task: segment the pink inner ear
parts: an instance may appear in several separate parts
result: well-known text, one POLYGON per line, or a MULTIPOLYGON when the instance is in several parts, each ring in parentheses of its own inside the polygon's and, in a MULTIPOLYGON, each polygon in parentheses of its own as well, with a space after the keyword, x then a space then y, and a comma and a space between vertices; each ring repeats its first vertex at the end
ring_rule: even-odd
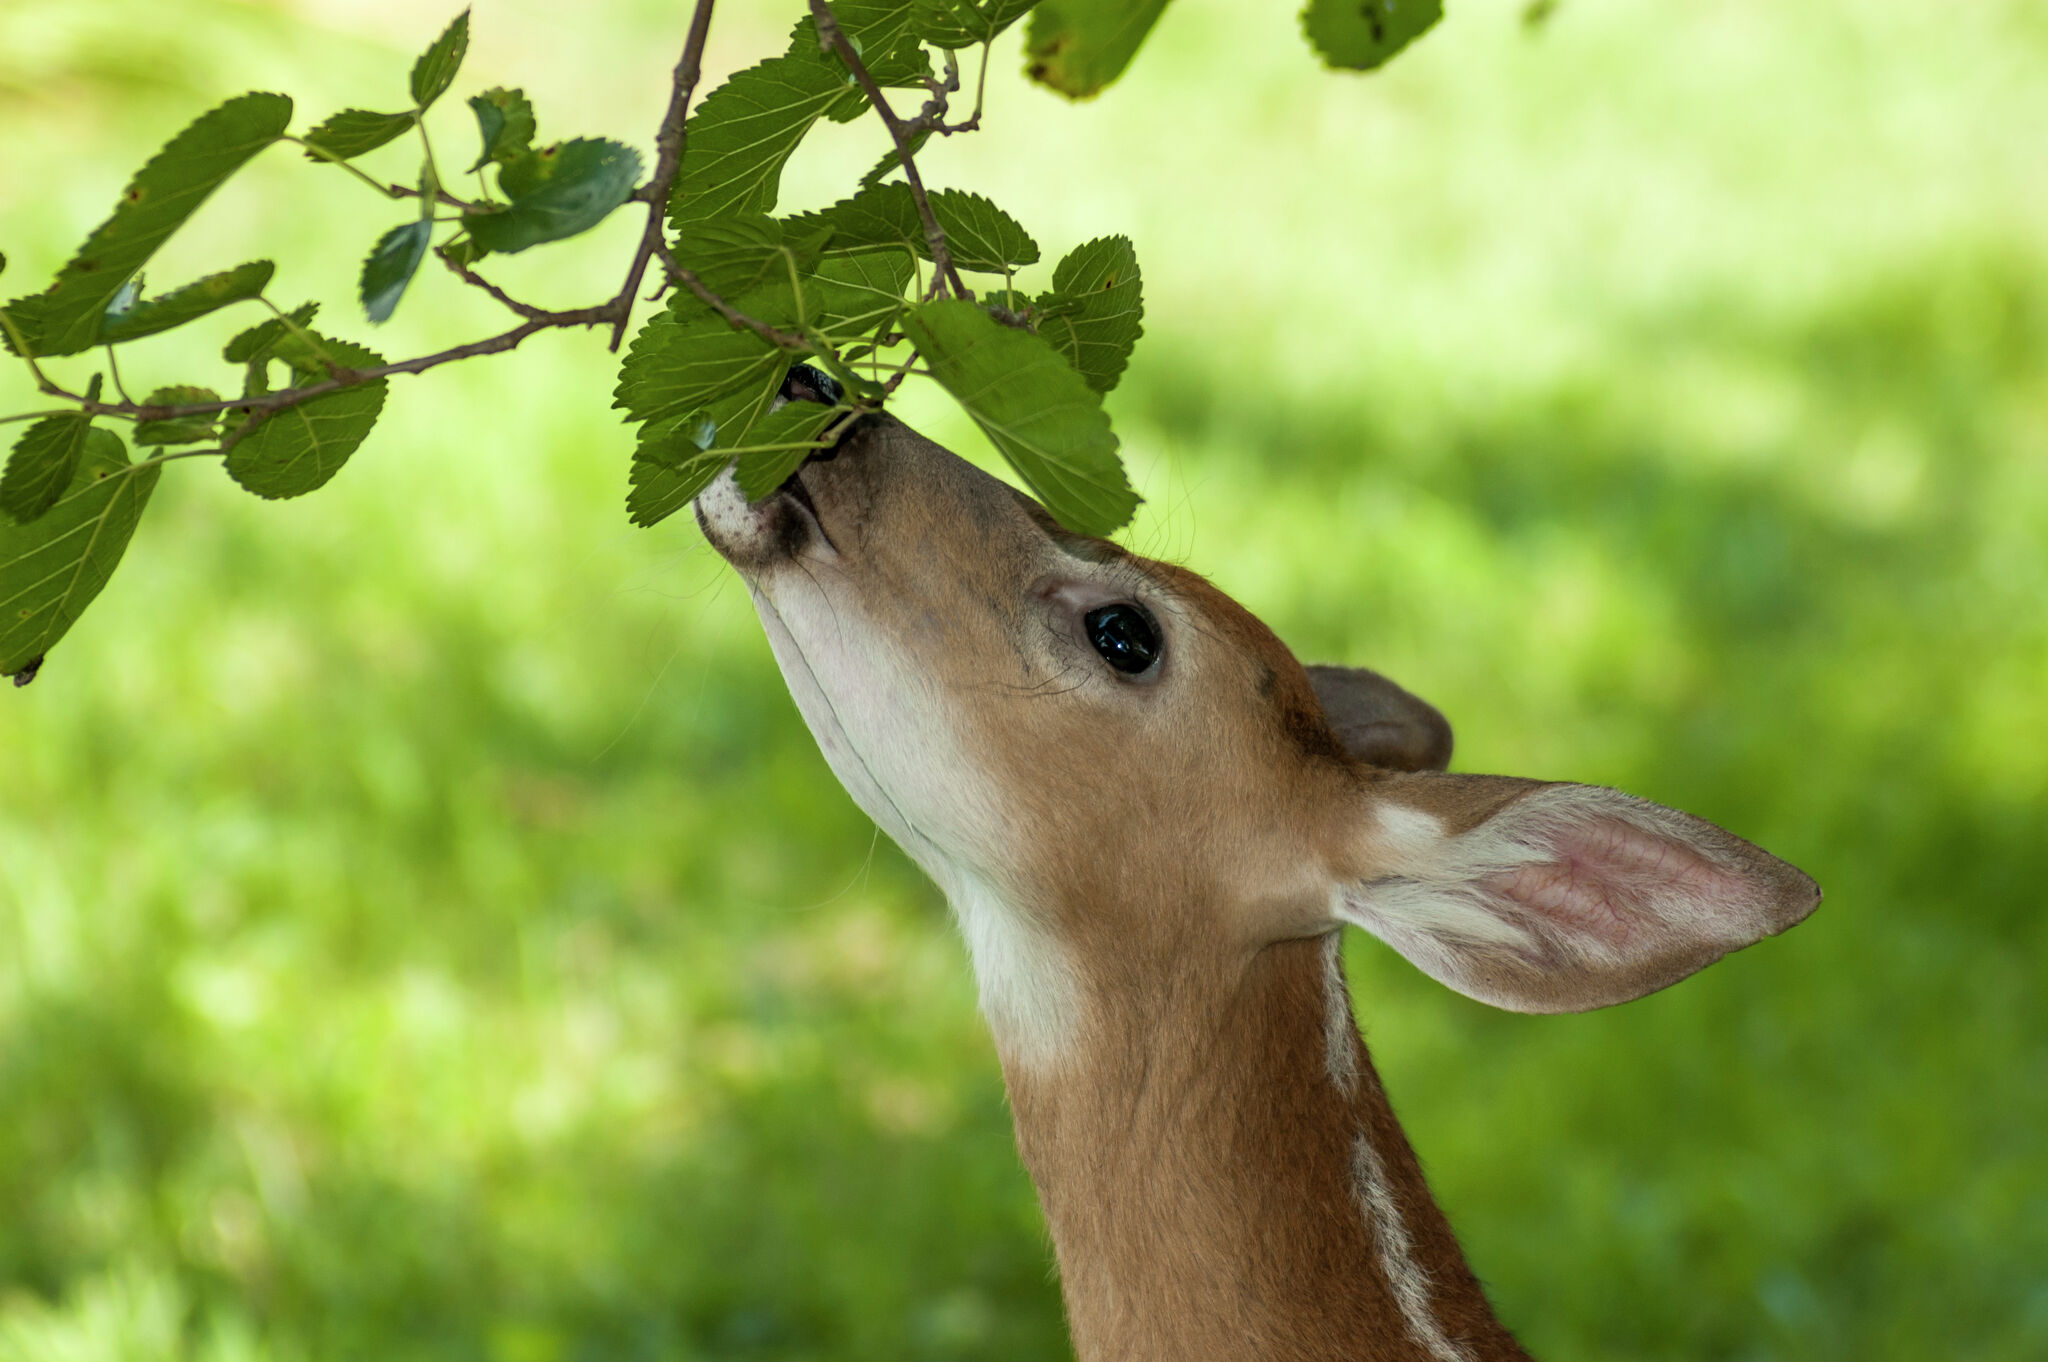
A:
POLYGON ((1684 844, 1610 816, 1589 821, 1570 820, 1541 831, 1525 830, 1522 838, 1551 847, 1551 858, 1526 862, 1486 879, 1485 889, 1574 936, 1586 937, 1620 949, 1662 934, 1681 921, 1709 916, 1722 909, 1744 907, 1752 896, 1739 876, 1730 874, 1684 844))

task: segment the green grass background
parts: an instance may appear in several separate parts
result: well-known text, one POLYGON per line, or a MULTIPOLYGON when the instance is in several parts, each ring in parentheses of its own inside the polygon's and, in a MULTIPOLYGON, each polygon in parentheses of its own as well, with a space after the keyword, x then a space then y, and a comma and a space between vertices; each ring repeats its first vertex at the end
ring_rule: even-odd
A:
MULTIPOLYGON (((929 177, 992 194, 1056 257, 1087 235, 1127 231, 1145 266, 1149 334, 1111 405, 1147 504, 1128 542, 1212 573, 1309 658, 1380 666, 1441 705, 1460 729, 1460 768, 1607 782, 1710 816, 1812 871, 1829 900, 1810 923, 1651 1000, 1581 1018, 1514 1018, 1449 995, 1371 941, 1350 946, 1357 1005, 1400 1110, 1505 1320, 1550 1359, 2031 1359, 2048 1348, 2048 120, 2048 10, 2030 0, 1944 5, 1570 0, 1534 34, 1507 0, 1474 0, 1381 76, 1319 73, 1284 6, 1179 0, 1122 86, 1080 107, 1023 84, 1015 34, 996 53, 986 133, 932 149, 929 177)), ((623 519, 627 434, 608 407, 613 362, 592 337, 544 335, 513 356, 395 383, 383 429, 320 497, 262 504, 199 461, 172 467, 115 583, 30 689, 0 696, 0 1360, 1026 1359, 1065 1356, 1055 1282, 962 955, 936 894, 848 802, 812 748, 737 588, 685 517, 643 532, 623 519)), ((0 0, 0 237, 10 294, 40 287, 155 146, 205 107, 247 87, 289 90, 302 118, 400 100, 409 60, 448 16, 407 3, 0 0)), ((650 139, 684 21, 681 3, 482 0, 459 97, 492 82, 526 86, 548 134, 650 139)), ((280 259, 279 300, 322 299, 339 334, 372 338, 347 299, 361 255, 404 211, 276 150, 210 204, 152 271, 159 287, 260 254, 280 259)), ((639 224, 628 212, 584 240, 495 264, 509 288, 563 306, 608 294, 639 224)), ((374 342, 395 357, 486 334, 490 305, 429 272, 374 342)), ((823 204, 881 151, 867 124, 825 130, 791 168, 785 203, 823 204)), ((125 357, 128 384, 230 381, 213 349, 244 317, 125 357)), ((728 0, 710 54, 721 73, 779 44, 796 6, 728 0)), ((926 394, 906 414, 972 454, 961 419, 926 394)), ((455 99, 434 118, 446 164, 468 150, 468 114, 455 99)), ((10 366, 0 412, 33 401, 10 366)))

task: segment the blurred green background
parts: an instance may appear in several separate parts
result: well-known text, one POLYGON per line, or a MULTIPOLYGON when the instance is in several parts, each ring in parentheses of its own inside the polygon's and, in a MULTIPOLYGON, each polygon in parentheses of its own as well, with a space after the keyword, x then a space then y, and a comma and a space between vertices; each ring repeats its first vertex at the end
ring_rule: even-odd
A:
MULTIPOLYGON (((1401 1113, 1506 1322, 1550 1359, 2019 1359, 2048 1352, 2048 190, 2048 9, 2030 0, 1940 6, 1571 0, 1534 32, 1509 0, 1474 0, 1378 77, 1320 73, 1285 6, 1178 0, 1123 85, 1080 107, 1024 84, 1015 33, 995 58, 987 132, 932 149, 929 177, 992 194, 1056 257, 1085 236, 1127 231, 1145 267, 1149 334, 1111 404, 1147 504, 1128 542, 1213 574, 1309 658, 1380 666, 1441 705, 1460 730, 1460 768, 1612 783, 1719 820, 1816 874, 1829 898, 1812 922, 1651 1000, 1580 1018, 1515 1018, 1451 996, 1372 941, 1350 944, 1357 1005, 1401 1113)), ((936 894, 841 794, 787 699, 742 594, 685 517, 639 532, 623 516, 628 435, 608 408, 613 362, 593 337, 543 335, 517 354, 395 383, 383 429, 327 492, 262 504, 200 461, 172 467, 115 583, 30 689, 0 695, 0 1359, 1054 1359, 1067 1353, 1049 1258, 963 958, 936 894)), ((0 0, 0 241, 9 295, 41 286, 152 150, 203 108, 248 87, 292 92, 305 125, 346 103, 380 107, 447 13, 393 1, 0 0)), ((544 134, 652 139, 686 6, 481 0, 459 96, 501 82, 533 94, 544 134)), ((259 254, 280 259, 279 300, 326 299, 326 326, 372 340, 349 301, 358 261, 403 210, 279 149, 224 191, 152 271, 161 286, 259 254)), ((615 288, 638 213, 577 242, 494 264, 515 293, 580 306, 615 288)), ((429 274, 372 343, 397 356, 486 334, 489 304, 429 274)), ((881 150, 867 124, 824 130, 791 170, 785 204, 825 203, 881 150)), ((245 317, 132 350, 128 384, 227 381, 212 349, 245 317)), ((718 73, 779 45, 797 6, 730 0, 713 33, 718 73)), ((956 448, 979 446, 930 394, 903 410, 956 448)), ((447 159, 474 135, 458 97, 435 115, 447 159)), ((0 413, 31 409, 24 374, 6 367, 0 413)))

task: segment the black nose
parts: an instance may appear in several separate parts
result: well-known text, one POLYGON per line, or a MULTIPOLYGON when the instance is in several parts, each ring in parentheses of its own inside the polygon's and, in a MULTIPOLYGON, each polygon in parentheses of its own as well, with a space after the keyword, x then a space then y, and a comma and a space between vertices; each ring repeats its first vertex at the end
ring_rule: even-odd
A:
POLYGON ((842 399, 842 388, 838 381, 822 371, 808 364, 796 363, 790 367, 780 389, 780 396, 789 401, 801 401, 836 406, 842 399))

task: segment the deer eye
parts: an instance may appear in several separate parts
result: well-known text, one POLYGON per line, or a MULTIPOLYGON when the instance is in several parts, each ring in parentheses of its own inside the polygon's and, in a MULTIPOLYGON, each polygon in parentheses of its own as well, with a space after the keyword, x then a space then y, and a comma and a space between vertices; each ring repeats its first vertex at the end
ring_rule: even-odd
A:
POLYGON ((1161 649, 1157 626, 1148 613, 1135 604, 1118 603, 1087 612, 1083 621, 1090 643, 1111 667, 1129 676, 1148 671, 1157 662, 1161 649))

